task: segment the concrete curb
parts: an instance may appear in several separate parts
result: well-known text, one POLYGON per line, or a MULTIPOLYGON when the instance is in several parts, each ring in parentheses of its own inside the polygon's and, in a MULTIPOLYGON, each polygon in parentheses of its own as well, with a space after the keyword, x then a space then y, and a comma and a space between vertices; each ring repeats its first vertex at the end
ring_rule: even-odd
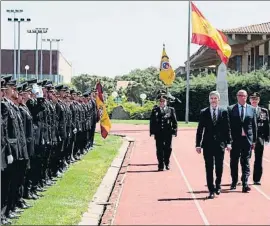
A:
POLYGON ((123 137, 124 141, 122 145, 119 150, 119 153, 115 158, 108 169, 108 170, 96 192, 93 198, 88 207, 88 208, 87 212, 83 214, 81 222, 77 225, 99 225, 101 219, 105 209, 105 205, 111 205, 108 202, 119 172, 126 154, 131 142, 134 142, 134 139, 130 137, 123 137))

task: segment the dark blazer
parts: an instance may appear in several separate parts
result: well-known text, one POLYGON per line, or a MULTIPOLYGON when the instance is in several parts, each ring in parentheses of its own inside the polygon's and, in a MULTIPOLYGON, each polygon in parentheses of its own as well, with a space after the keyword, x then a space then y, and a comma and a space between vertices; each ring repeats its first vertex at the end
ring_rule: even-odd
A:
POLYGON ((154 135, 156 136, 168 134, 169 135, 173 135, 177 136, 177 129, 178 127, 177 120, 175 112, 175 110, 173 107, 169 107, 167 106, 163 113, 160 108, 161 107, 155 106, 154 107, 152 110, 150 118, 150 135, 154 135))
POLYGON ((255 108, 248 104, 247 105, 245 115, 243 122, 242 121, 239 114, 238 104, 235 104, 228 107, 230 121, 231 127, 231 131, 233 143, 237 142, 241 139, 242 135, 242 127, 244 131, 251 146, 252 143, 256 143, 257 135, 257 119, 256 112, 255 108))
POLYGON ((218 108, 216 125, 214 126, 211 114, 210 107, 209 107, 202 109, 200 113, 200 117, 197 129, 196 138, 196 147, 208 148, 212 146, 213 144, 217 144, 222 148, 224 149, 228 144, 231 144, 231 135, 229 119, 228 115, 228 111, 225 109, 220 107, 218 108))

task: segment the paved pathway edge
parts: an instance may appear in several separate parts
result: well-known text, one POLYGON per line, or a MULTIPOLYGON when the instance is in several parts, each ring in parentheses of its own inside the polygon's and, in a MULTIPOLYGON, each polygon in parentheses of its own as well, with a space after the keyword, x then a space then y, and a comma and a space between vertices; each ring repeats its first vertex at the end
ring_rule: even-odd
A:
POLYGON ((78 225, 99 225, 105 209, 105 206, 111 204, 108 201, 115 184, 118 175, 121 168, 127 152, 129 148, 131 143, 134 142, 134 139, 130 137, 123 136, 123 143, 120 148, 117 156, 115 157, 107 171, 103 179, 91 201, 88 207, 88 211, 83 214, 81 221, 78 225))

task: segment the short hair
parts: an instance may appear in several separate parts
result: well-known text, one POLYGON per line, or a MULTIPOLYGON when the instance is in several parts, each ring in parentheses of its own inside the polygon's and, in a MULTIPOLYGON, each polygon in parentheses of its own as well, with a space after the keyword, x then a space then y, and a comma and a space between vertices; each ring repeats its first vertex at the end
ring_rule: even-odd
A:
POLYGON ((237 93, 238 96, 239 94, 240 93, 246 93, 244 94, 248 95, 246 90, 241 89, 241 91, 240 89, 237 93))
POLYGON ((212 95, 217 96, 220 101, 220 95, 218 91, 211 91, 209 95, 209 101, 210 99, 210 98, 212 95))

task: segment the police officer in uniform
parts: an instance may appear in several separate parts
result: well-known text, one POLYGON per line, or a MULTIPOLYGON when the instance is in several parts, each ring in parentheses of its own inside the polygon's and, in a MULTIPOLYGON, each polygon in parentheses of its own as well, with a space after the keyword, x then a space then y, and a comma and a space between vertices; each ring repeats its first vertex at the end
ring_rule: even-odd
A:
POLYGON ((162 91, 158 94, 157 98, 159 101, 159 106, 155 105, 151 112, 150 121, 150 136, 154 135, 156 142, 156 151, 158 163, 158 170, 163 172, 164 164, 167 170, 171 169, 170 168, 169 163, 170 163, 170 159, 172 148, 171 149, 172 136, 177 136, 177 120, 174 108, 167 106, 167 102, 168 98, 166 94, 162 91))
POLYGON ((258 105, 260 101, 260 94, 256 92, 254 92, 250 97, 250 102, 252 106, 256 109, 257 120, 257 124, 258 132, 257 139, 255 147, 255 158, 253 176, 253 180, 255 185, 261 185, 261 182, 260 182, 262 175, 263 170, 262 163, 264 147, 265 143, 269 143, 270 137, 269 118, 269 114, 267 109, 259 106, 258 105))

